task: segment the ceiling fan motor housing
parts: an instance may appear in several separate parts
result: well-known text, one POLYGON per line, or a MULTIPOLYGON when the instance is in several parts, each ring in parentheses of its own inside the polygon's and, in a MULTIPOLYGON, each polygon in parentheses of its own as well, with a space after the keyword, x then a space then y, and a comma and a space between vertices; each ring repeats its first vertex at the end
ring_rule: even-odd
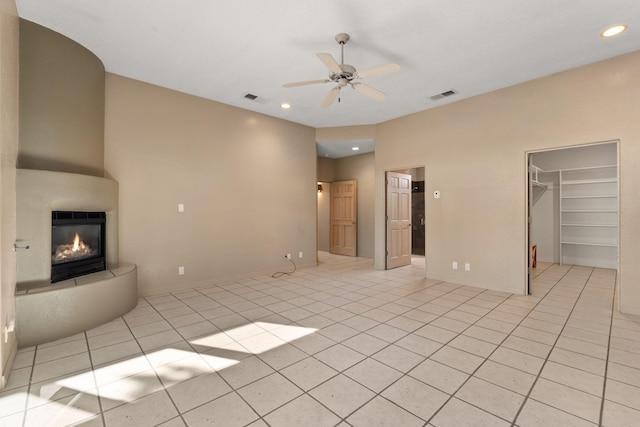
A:
POLYGON ((349 34, 345 33, 340 33, 335 36, 335 40, 340 44, 343 45, 347 43, 350 38, 349 34))
POLYGON ((339 74, 331 73, 329 77, 332 81, 337 82, 342 79, 345 79, 349 81, 353 79, 355 75, 356 71, 355 67, 347 64, 339 64, 340 67, 343 73, 339 74))

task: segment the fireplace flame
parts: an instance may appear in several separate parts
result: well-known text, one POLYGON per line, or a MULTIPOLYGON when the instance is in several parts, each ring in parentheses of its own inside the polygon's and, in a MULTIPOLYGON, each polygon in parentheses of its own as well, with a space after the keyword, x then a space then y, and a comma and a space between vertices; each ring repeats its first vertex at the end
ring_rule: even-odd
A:
POLYGON ((88 258, 99 255, 99 250, 91 248, 91 246, 82 241, 79 233, 75 233, 73 241, 56 245, 55 250, 52 254, 52 265, 63 262, 72 261, 88 258))
POLYGON ((73 251, 76 252, 81 249, 83 249, 85 248, 85 244, 84 243, 80 238, 77 232, 75 235, 73 246, 73 251))

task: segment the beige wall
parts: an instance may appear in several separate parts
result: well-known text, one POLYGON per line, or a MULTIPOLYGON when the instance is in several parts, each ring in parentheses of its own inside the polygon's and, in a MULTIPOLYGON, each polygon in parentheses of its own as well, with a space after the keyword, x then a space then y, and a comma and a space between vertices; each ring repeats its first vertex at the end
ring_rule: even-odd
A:
POLYGON ((335 159, 323 157, 317 157, 317 181, 331 182, 335 180, 335 159))
POLYGON ((49 29, 25 20, 20 20, 20 144, 18 166, 24 169, 35 169, 103 176, 104 162, 104 87, 105 71, 102 62, 92 53, 77 43, 49 29))
MULTIPOLYGON (((18 75, 19 65, 19 27, 16 6, 14 0, 0 0, 0 195, 0 330, 4 331, 6 326, 14 322, 15 314, 16 258, 11 248, 15 240, 16 226, 15 202, 16 198, 16 163, 18 148, 18 91, 19 79, 18 75)), ((0 388, 4 387, 17 349, 15 333, 9 333, 6 341, 4 336, 0 333, 0 388)))
POLYGON ((143 295, 290 269, 283 255, 291 252, 300 268, 314 266, 316 262, 316 153, 314 129, 107 73, 106 87, 105 174, 119 183, 120 259, 138 265, 139 289, 143 295), (177 276, 178 266, 185 266, 185 276, 177 276), (185 213, 177 213, 178 203, 184 204, 185 213), (296 258, 301 250, 305 255, 303 259, 296 258))
POLYGON ((360 140, 368 139, 375 140, 376 136, 376 125, 357 125, 355 126, 347 126, 337 127, 319 128, 315 130, 316 137, 316 141, 337 141, 360 140))
POLYGON ((374 258, 374 218, 375 196, 375 157, 374 153, 367 153, 359 155, 340 158, 335 160, 336 170, 335 181, 356 180, 358 193, 357 208, 358 215, 357 242, 357 256, 369 258, 374 258))
POLYGON ((441 190, 441 199, 427 201, 427 275, 433 278, 519 293, 525 290, 526 256, 525 227, 526 151, 620 139, 620 180, 621 230, 620 253, 621 310, 640 314, 640 247, 636 241, 640 231, 640 199, 636 196, 640 185, 640 72, 640 51, 607 60, 383 123, 376 129, 376 267, 384 268, 384 171, 425 164, 425 193, 441 190), (471 271, 451 270, 452 260, 471 263, 471 271))

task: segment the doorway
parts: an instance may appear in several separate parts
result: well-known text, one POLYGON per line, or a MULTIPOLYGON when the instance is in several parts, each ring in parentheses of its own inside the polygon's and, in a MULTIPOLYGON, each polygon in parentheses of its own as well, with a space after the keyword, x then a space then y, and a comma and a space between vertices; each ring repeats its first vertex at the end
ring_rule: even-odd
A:
POLYGON ((423 258, 425 254, 426 240, 426 224, 424 188, 424 166, 415 168, 387 171, 385 180, 386 228, 385 268, 390 269, 411 264, 413 257, 423 258))
POLYGON ((527 284, 529 293, 532 269, 541 263, 553 263, 619 269, 619 230, 618 141, 612 141, 579 146, 532 152, 527 153, 528 182, 527 191, 527 284))

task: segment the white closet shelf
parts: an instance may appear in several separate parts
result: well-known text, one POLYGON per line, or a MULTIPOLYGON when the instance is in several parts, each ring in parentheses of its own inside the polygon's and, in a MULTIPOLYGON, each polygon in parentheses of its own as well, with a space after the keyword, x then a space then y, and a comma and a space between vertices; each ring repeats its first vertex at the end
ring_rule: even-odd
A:
POLYGON ((613 166, 603 166, 559 171, 560 193, 560 254, 561 262, 592 266, 616 266, 618 259, 618 221, 615 217, 618 212, 618 192, 617 167, 613 166))
POLYGON ((562 184, 565 185, 578 185, 587 184, 608 183, 617 182, 617 178, 607 178, 605 179, 595 179, 573 180, 563 180, 562 184))
POLYGON ((594 210, 588 209, 590 210, 563 210, 560 212, 575 213, 615 213, 619 212, 615 209, 611 210, 594 210))
POLYGON ((562 196, 562 199, 583 199, 604 198, 617 198, 617 195, 612 195, 607 194, 603 195, 584 195, 566 196, 562 196))
POLYGON ((616 224, 605 224, 585 223, 563 223, 562 226, 575 227, 609 227, 614 228, 619 226, 616 224))
POLYGON ((563 241, 562 244, 566 245, 570 245, 591 246, 612 247, 617 247, 617 243, 615 242, 610 243, 600 242, 587 242, 563 241))

